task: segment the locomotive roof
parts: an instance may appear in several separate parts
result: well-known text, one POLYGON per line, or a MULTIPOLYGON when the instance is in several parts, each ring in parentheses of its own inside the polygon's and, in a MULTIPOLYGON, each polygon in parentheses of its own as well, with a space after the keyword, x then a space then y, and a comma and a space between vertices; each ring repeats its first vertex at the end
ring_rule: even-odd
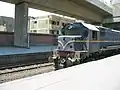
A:
POLYGON ((101 26, 95 26, 98 28, 102 28, 108 30, 110 29, 111 31, 111 28, 109 28, 101 26))
POLYGON ((91 30, 98 31, 100 30, 95 26, 90 24, 89 24, 82 22, 81 21, 82 25, 91 30))
POLYGON ((119 32, 120 34, 120 31, 112 29, 112 31, 117 32, 119 32))
POLYGON ((86 28, 90 30, 99 31, 100 31, 97 27, 91 24, 89 24, 82 22, 78 22, 74 23, 71 23, 71 25, 74 24, 78 24, 82 25, 86 28))
POLYGON ((111 31, 120 33, 120 31, 118 30, 116 30, 109 28, 101 26, 95 26, 98 28, 103 28, 107 30, 111 30, 111 31))

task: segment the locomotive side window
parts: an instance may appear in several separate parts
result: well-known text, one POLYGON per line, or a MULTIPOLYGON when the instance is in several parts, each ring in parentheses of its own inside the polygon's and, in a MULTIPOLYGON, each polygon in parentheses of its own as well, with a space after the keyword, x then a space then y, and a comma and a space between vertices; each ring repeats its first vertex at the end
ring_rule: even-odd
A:
POLYGON ((97 31, 92 31, 92 38, 93 40, 97 40, 97 31))

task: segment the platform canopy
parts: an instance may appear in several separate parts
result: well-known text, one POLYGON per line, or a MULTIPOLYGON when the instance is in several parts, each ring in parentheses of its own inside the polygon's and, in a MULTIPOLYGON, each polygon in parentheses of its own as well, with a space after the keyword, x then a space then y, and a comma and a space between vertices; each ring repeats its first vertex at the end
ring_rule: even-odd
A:
POLYGON ((68 16, 73 17, 78 19, 82 19, 86 21, 98 22, 102 22, 102 21, 104 18, 112 16, 112 8, 109 7, 103 3, 98 0, 0 0, 1 1, 10 2, 8 3, 18 4, 24 2, 29 3, 29 7, 38 9, 43 10, 50 12, 59 14, 68 16))

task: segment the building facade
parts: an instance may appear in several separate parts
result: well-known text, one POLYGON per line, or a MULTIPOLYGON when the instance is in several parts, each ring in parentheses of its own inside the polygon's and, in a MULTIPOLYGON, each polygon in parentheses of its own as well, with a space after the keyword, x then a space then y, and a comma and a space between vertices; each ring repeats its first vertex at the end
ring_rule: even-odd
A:
POLYGON ((75 22, 75 20, 66 18, 64 17, 53 15, 49 15, 45 16, 33 18, 30 19, 30 32, 33 33, 37 33, 52 34, 56 34, 54 35, 59 34, 60 34, 60 29, 67 23, 71 23, 75 22))
POLYGON ((6 26, 2 25, 0 25, 0 31, 5 31, 6 33, 7 29, 6 31, 6 26))
POLYGON ((14 19, 11 17, 0 16, 0 31, 13 32, 14 30, 14 19))

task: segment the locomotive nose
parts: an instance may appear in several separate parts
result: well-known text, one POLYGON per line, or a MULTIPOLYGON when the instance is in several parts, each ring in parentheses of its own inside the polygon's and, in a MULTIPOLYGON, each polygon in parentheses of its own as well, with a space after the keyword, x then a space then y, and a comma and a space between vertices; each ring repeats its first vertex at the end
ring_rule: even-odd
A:
POLYGON ((58 39, 58 48, 57 49, 64 51, 75 51, 76 42, 77 42, 81 43, 79 41, 81 40, 81 36, 59 36, 58 39))

